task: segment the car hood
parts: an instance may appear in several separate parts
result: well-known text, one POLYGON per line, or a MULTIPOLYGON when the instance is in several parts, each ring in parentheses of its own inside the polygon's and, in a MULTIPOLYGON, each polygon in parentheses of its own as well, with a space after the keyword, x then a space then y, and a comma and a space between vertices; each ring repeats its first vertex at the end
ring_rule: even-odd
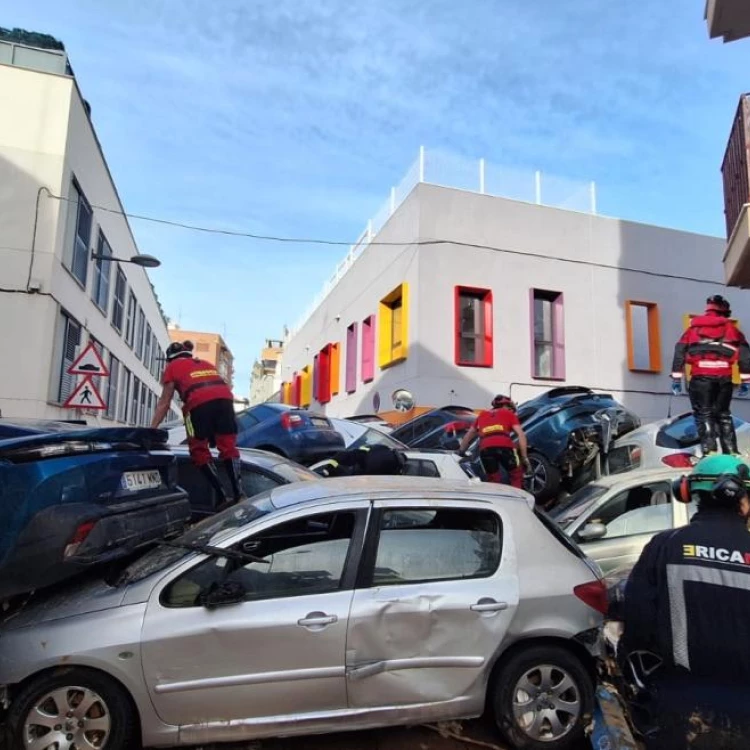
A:
POLYGON ((4 453, 16 450, 31 449, 74 441, 80 443, 128 443, 146 449, 165 446, 169 435, 165 430, 142 428, 95 428, 93 429, 78 429, 67 432, 45 433, 15 438, 0 440, 0 457, 4 453))
POLYGON ((98 576, 83 582, 77 581, 57 586, 49 591, 40 591, 30 597, 24 605, 10 611, 0 622, 0 630, 14 630, 29 626, 117 607, 121 604, 127 590, 125 586, 116 588, 108 585, 102 578, 98 576))

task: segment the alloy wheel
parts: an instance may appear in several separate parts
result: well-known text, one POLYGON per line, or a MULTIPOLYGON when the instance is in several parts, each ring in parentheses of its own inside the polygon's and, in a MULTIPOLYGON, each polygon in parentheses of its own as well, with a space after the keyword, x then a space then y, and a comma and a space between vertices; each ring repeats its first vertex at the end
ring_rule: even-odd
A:
POLYGON ((543 491, 547 484, 548 478, 546 469, 543 463, 532 456, 529 460, 530 468, 529 474, 526 477, 530 493, 536 496, 543 491))
POLYGON ((111 732, 111 721, 110 712, 104 700, 95 692, 87 688, 74 686, 66 686, 50 691, 40 698, 26 716, 23 727, 23 735, 24 747, 28 750, 94 750, 104 747, 111 732))
POLYGON ((558 666, 543 664, 526 671, 516 683, 513 693, 513 716, 518 726, 527 736, 536 741, 549 742, 559 740, 575 727, 582 711, 582 700, 579 687, 567 671, 558 666))

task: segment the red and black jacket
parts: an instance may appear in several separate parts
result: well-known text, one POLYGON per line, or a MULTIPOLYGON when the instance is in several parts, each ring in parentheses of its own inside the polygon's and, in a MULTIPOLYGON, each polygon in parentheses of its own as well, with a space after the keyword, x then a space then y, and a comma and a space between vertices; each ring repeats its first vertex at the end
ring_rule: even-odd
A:
POLYGON ((738 364, 742 380, 750 380, 750 348, 745 337, 731 320, 719 315, 708 313, 693 318, 688 328, 675 346, 672 368, 672 377, 682 377, 684 366, 690 364, 692 376, 731 378, 734 364, 738 364))

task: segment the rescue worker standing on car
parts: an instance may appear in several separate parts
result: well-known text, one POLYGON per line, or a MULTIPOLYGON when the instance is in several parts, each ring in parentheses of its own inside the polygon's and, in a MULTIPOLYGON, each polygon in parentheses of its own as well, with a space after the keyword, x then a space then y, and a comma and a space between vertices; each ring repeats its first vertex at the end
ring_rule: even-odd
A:
POLYGON ((687 526, 657 534, 645 547, 627 582, 623 606, 624 635, 617 649, 626 654, 641 650, 651 652, 663 661, 649 679, 648 693, 654 713, 649 723, 659 725, 654 735, 647 738, 647 747, 661 750, 711 748, 746 748, 750 746, 750 626, 750 537, 748 530, 750 470, 740 458, 715 454, 702 459, 688 476, 676 481, 674 493, 681 502, 698 501, 698 511, 687 526), (692 730, 701 736, 689 744, 686 738, 692 730), (736 741, 726 737, 734 732, 736 741))
POLYGON ((226 505, 226 496, 211 455, 210 447, 215 445, 230 481, 234 502, 243 499, 239 455, 236 443, 237 429, 232 391, 213 365, 192 355, 193 345, 190 341, 172 343, 166 350, 167 365, 163 375, 163 390, 156 407, 151 427, 156 429, 168 414, 175 390, 182 401, 191 459, 204 475, 217 494, 220 505, 226 505))
POLYGON ((508 471, 510 485, 519 489, 523 488, 524 467, 528 467, 527 440, 515 410, 514 404, 508 396, 497 395, 493 400, 491 409, 480 412, 475 423, 462 439, 458 452, 462 455, 478 434, 479 437, 479 454, 489 482, 501 483, 502 478, 501 469, 508 471), (518 451, 513 440, 514 433, 518 439, 518 451))
POLYGON ((738 454, 737 439, 730 408, 733 394, 733 366, 738 363, 742 383, 739 395, 746 395, 750 387, 750 348, 744 336, 730 319, 731 313, 729 302, 718 294, 708 299, 705 314, 692 319, 688 328, 675 346, 672 368, 672 389, 675 396, 681 392, 684 366, 688 365, 692 368, 688 392, 704 456, 717 451, 717 436, 724 453, 738 454))

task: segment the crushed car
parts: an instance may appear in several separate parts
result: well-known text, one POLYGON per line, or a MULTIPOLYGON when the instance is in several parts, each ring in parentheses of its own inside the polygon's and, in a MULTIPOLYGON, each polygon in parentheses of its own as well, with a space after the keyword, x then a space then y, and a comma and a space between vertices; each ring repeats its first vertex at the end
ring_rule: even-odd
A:
POLYGON ((181 534, 190 521, 191 509, 187 494, 178 486, 175 458, 167 448, 167 431, 135 428, 101 428, 32 434, 0 441, 0 601, 6 602, 19 595, 56 584, 92 566, 112 561, 162 538, 181 534))

